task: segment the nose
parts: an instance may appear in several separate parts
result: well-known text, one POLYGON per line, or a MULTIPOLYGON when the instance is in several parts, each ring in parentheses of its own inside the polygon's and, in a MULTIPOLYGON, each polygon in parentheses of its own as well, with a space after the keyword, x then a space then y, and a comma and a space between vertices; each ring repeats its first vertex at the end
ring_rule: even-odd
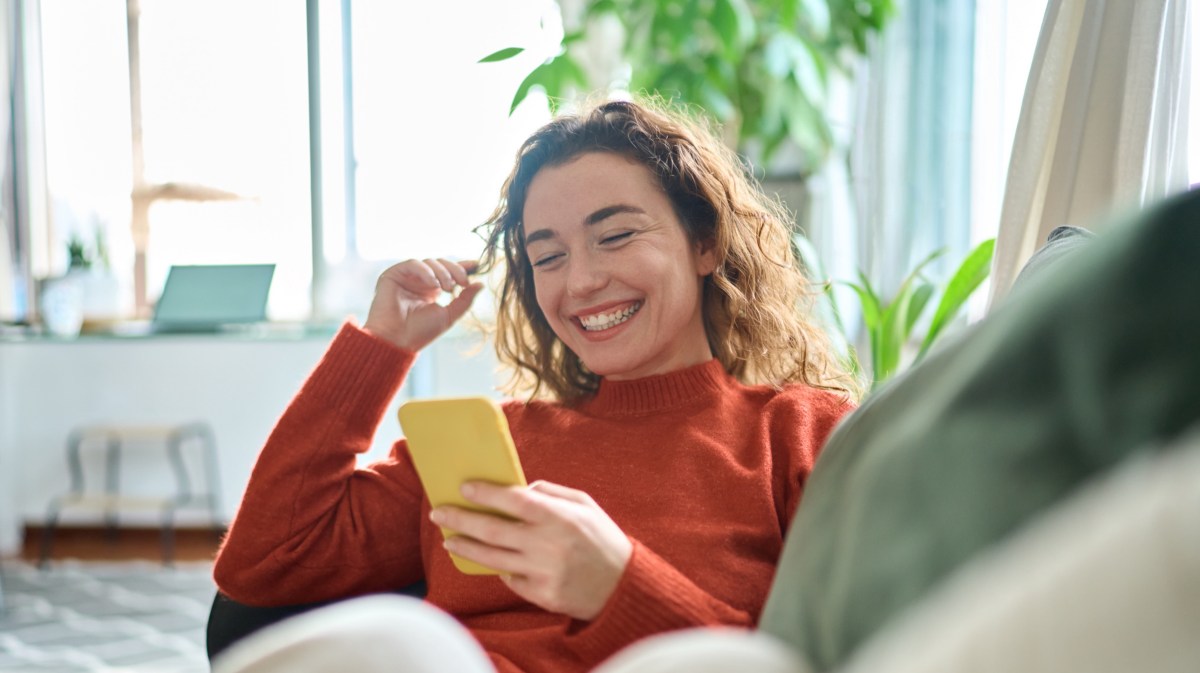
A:
POLYGON ((602 264, 589 255, 576 255, 568 262, 567 277, 567 290, 570 296, 578 298, 585 298, 606 287, 609 281, 609 274, 602 264))

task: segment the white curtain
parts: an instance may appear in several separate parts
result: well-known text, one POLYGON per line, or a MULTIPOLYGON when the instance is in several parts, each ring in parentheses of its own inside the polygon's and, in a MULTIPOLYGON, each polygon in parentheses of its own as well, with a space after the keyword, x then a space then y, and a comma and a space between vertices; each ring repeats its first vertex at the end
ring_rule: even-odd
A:
POLYGON ((12 204, 13 165, 8 140, 11 135, 12 111, 12 71, 15 60, 12 56, 14 40, 11 8, 8 1, 0 1, 0 90, 5 92, 5 105, 0 106, 0 183, 7 192, 0 196, 0 320, 12 320, 22 316, 17 316, 14 263, 10 242, 15 225, 12 204))
POLYGON ((1139 206, 1187 187, 1187 120, 1190 47, 1188 12, 1190 0, 1049 0, 1030 74, 1012 151, 993 268, 990 306, 1007 293, 1016 274, 1053 228, 1065 224, 1092 227, 1103 222, 1104 216, 1114 211, 1139 206))

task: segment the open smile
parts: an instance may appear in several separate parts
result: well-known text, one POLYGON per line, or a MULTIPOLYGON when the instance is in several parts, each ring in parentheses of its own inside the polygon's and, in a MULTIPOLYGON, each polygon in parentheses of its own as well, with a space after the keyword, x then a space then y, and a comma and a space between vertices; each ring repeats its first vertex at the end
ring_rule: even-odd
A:
POLYGON ((611 310, 576 317, 585 332, 598 332, 613 328, 625 322, 638 312, 643 304, 640 300, 624 306, 611 310))

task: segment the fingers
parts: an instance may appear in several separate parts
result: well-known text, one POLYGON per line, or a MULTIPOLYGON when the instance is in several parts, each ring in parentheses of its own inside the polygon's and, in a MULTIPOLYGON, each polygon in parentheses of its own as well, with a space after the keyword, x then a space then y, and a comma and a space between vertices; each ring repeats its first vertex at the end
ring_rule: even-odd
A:
POLYGON ((521 547, 524 542, 523 536, 525 532, 520 522, 505 519, 493 514, 482 513, 451 506, 442 506, 431 511, 430 520, 434 523, 454 532, 493 546, 513 550, 521 547))
POLYGON ((442 258, 436 259, 426 259, 422 262, 433 272, 442 289, 447 292, 453 292, 458 287, 467 288, 471 283, 468 277, 469 272, 475 269, 477 264, 473 262, 461 263, 442 258))
POLYGON ((451 321, 457 321, 470 307, 474 299, 484 287, 481 283, 473 283, 468 285, 453 299, 446 306, 451 321))
POLYGON ((385 270, 380 276, 380 283, 389 278, 404 286, 424 290, 430 290, 440 287, 440 283, 434 271, 421 261, 411 259, 396 264, 385 270))
POLYGON ((590 505, 594 505, 594 500, 585 492, 542 480, 538 480, 529 485, 529 489, 534 490, 555 497, 571 501, 579 504, 590 505))
POLYGON ((422 261, 434 274, 443 291, 450 292, 454 291, 456 284, 452 274, 445 264, 441 260, 433 259, 426 259, 422 261))
POLYGON ((552 498, 548 498, 545 494, 534 491, 529 488, 516 486, 502 486, 486 482, 475 481, 463 484, 461 491, 464 497, 474 503, 500 511, 518 520, 533 523, 544 523, 549 519, 553 505, 552 498))
POLYGON ((506 575, 511 575, 520 571, 527 565, 524 561, 520 552, 494 546, 462 535, 449 537, 444 541, 443 546, 447 551, 490 568, 506 575))

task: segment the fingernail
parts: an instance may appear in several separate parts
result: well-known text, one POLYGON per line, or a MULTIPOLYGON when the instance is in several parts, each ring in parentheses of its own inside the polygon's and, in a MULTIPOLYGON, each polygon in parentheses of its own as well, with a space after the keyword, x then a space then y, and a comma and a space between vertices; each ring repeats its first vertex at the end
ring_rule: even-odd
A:
POLYGON ((460 491, 464 497, 470 498, 474 496, 476 491, 476 487, 471 483, 468 482, 463 484, 460 488, 460 491))
POLYGON ((439 510, 431 510, 429 517, 432 522, 439 525, 443 523, 445 519, 444 513, 439 510))

